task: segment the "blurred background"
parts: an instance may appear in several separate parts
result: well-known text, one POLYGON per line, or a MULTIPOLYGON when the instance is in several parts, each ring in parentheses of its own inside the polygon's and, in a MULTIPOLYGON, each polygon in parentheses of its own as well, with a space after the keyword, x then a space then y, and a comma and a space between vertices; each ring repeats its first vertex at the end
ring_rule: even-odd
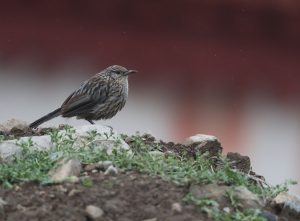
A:
MULTIPOLYGON (((136 69, 140 72, 130 78, 130 91, 128 103, 114 119, 99 123, 112 126, 120 132, 132 134, 138 131, 151 133, 157 137, 169 141, 181 142, 187 137, 198 133, 211 134, 219 138, 226 152, 234 150, 251 157, 254 171, 265 176, 274 185, 290 178, 300 181, 300 151, 299 147, 300 137, 300 0, 221 0, 217 1, 205 0, 163 0, 159 1, 119 0, 102 1, 64 0, 42 1, 34 0, 20 1, 1 1, 0 16, 0 93, 1 107, 0 122, 15 118, 30 122, 58 107, 71 92, 79 86, 81 82, 110 65, 119 64, 131 69, 136 69)), ((64 123, 75 125, 87 124, 86 122, 69 119, 57 118, 43 125, 48 126, 64 123)), ((291 189, 295 193, 300 194, 299 184, 291 189)))

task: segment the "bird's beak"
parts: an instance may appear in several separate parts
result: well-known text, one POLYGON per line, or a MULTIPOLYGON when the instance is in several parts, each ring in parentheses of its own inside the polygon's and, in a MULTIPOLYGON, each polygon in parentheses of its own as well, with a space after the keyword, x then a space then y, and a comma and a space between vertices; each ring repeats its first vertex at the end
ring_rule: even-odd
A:
POLYGON ((139 72, 135 70, 128 70, 125 75, 128 75, 133 74, 139 72))

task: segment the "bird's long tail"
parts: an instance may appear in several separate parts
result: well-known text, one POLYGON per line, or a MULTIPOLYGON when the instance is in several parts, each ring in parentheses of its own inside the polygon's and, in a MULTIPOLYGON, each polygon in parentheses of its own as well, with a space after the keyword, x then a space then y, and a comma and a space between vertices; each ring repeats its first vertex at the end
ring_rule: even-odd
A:
POLYGON ((35 121, 28 126, 31 128, 35 128, 39 126, 41 124, 54 118, 55 117, 59 116, 61 112, 61 108, 59 108, 55 110, 46 115, 35 121))

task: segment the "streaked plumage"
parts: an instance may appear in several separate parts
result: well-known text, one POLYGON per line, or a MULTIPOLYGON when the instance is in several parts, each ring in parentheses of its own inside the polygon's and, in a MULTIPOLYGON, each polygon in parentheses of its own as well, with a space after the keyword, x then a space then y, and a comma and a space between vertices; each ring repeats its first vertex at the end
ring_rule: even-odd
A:
POLYGON ((51 119, 60 115, 68 118, 76 116, 79 119, 84 119, 93 124, 93 120, 108 119, 112 118, 119 111, 124 107, 128 96, 128 75, 132 73, 136 73, 136 71, 127 69, 118 65, 113 65, 100 72, 81 84, 81 86, 68 97, 60 107, 47 115, 30 124, 30 128, 35 128, 41 124, 51 119))

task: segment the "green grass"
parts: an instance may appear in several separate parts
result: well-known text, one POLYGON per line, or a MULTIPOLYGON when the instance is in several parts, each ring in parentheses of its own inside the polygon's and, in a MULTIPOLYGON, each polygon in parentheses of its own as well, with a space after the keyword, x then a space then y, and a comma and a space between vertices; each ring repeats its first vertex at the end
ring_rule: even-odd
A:
POLYGON ((219 221, 268 221, 263 217, 261 215, 261 211, 258 209, 252 208, 254 209, 241 209, 241 205, 240 205, 238 197, 233 194, 235 193, 226 193, 226 197, 228 198, 230 208, 230 212, 229 213, 224 211, 219 208, 219 204, 215 201, 210 199, 199 199, 192 195, 193 194, 188 193, 183 200, 185 202, 189 204, 193 204, 203 212, 207 214, 208 216, 214 220, 219 221))
MULTIPOLYGON (((265 198, 276 196, 280 192, 287 191, 288 187, 291 183, 287 183, 273 187, 263 188, 253 184, 245 174, 232 170, 225 157, 220 156, 223 163, 222 167, 215 168, 207 155, 199 155, 194 159, 189 158, 184 156, 180 157, 174 154, 162 155, 153 155, 148 151, 161 149, 160 144, 151 145, 145 143, 144 139, 140 135, 132 136, 131 148, 131 152, 123 150, 114 150, 112 155, 108 155, 105 151, 97 149, 93 142, 97 139, 107 139, 114 134, 99 134, 95 131, 91 131, 82 147, 74 148, 75 136, 75 130, 71 127, 66 127, 63 136, 58 130, 54 129, 48 133, 55 148, 48 151, 38 151, 34 149, 34 145, 31 139, 26 142, 17 142, 22 149, 22 156, 13 158, 13 162, 6 164, 0 164, 0 184, 6 187, 10 187, 14 184, 29 181, 37 181, 41 183, 49 183, 48 177, 48 173, 55 165, 57 161, 64 157, 75 157, 80 159, 82 163, 88 164, 106 160, 112 161, 115 166, 122 170, 134 170, 160 177, 165 180, 170 181, 178 185, 197 184, 217 183, 229 185, 244 186, 254 193, 265 198)), ((215 220, 226 221, 236 220, 253 221, 260 221, 265 220, 259 215, 261 211, 253 210, 240 211, 238 199, 235 198, 233 194, 228 193, 227 195, 234 211, 229 214, 214 210, 217 202, 207 199, 197 199, 190 195, 185 196, 184 201, 195 205, 208 214, 215 220)), ((89 187, 94 184, 88 177, 80 181, 83 186, 89 187)), ((117 140, 116 145, 121 142, 117 140)))

